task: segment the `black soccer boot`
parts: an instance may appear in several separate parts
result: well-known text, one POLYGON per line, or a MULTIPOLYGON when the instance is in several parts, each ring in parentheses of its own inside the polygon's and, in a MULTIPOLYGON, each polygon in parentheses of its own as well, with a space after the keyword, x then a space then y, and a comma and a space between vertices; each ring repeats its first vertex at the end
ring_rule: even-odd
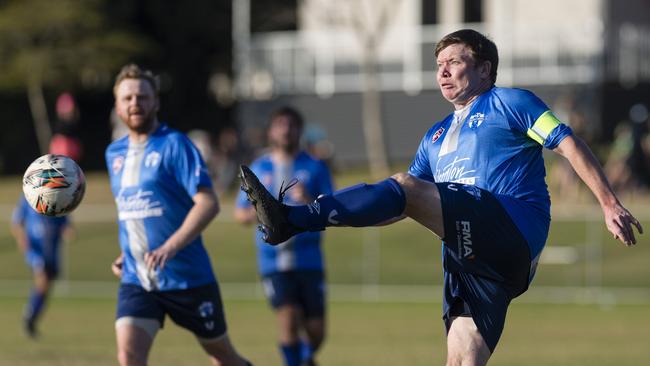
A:
POLYGON ((241 188, 247 195, 248 200, 250 201, 256 210, 257 218, 260 224, 258 228, 263 234, 263 240, 269 244, 276 245, 284 242, 293 236, 305 230, 295 226, 288 221, 288 207, 282 201, 287 190, 297 183, 297 180, 292 181, 285 188, 281 187, 278 199, 275 199, 260 182, 255 174, 246 165, 240 165, 240 170, 239 177, 241 181, 241 188))
POLYGON ((39 338, 39 334, 36 328, 35 320, 34 319, 26 318, 26 316, 23 320, 23 328, 25 333, 28 337, 32 339, 36 339, 39 338))

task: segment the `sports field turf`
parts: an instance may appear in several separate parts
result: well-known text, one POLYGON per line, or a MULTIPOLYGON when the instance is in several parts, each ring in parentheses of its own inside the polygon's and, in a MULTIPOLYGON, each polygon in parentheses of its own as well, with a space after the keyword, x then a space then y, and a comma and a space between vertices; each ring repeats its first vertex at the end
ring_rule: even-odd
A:
MULTIPOLYGON (((560 261, 541 265, 532 289, 511 306, 504 334, 491 363, 495 365, 645 365, 650 359, 650 270, 650 241, 647 233, 635 248, 626 248, 614 242, 604 229, 596 206, 593 217, 589 210, 557 213, 548 245, 569 248, 570 255, 559 256, 560 261), (571 264, 559 264, 566 259, 571 264)), ((332 284, 329 308, 329 337, 319 358, 321 365, 425 365, 442 364, 445 352, 443 326, 440 320, 439 285, 441 280, 440 243, 415 223, 407 221, 379 229, 334 229, 327 232, 325 245, 329 280, 332 284)), ((42 326, 43 337, 35 342, 26 339, 21 332, 20 318, 29 276, 8 232, 8 215, 19 188, 19 178, 0 179, 0 309, 0 365, 115 365, 115 346, 113 326, 116 281, 110 273, 109 264, 118 253, 116 226, 112 219, 114 211, 103 175, 90 175, 87 198, 75 215, 77 234, 65 247, 64 279, 46 313, 42 326)), ((223 199, 224 211, 206 233, 205 240, 223 289, 230 332, 238 349, 258 365, 280 365, 275 338, 275 320, 259 294, 250 228, 240 227, 229 220, 232 197, 223 199)), ((191 335, 168 322, 155 343, 151 357, 151 365, 186 365, 207 364, 206 359, 191 335)), ((650 221, 645 211, 644 225, 650 231, 650 221)))

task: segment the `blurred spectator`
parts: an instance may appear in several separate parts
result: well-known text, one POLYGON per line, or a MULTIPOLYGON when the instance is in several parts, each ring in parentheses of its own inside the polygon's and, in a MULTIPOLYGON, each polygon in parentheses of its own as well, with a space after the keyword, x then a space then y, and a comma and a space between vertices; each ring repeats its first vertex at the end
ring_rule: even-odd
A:
POLYGON ((188 138, 192 141, 199 151, 210 172, 209 172, 212 179, 214 180, 215 176, 212 166, 211 162, 213 159, 213 151, 211 137, 209 133, 204 130, 195 129, 191 130, 187 133, 188 138))
POLYGON ((647 124, 649 120, 649 114, 647 106, 642 103, 637 103, 630 108, 629 117, 632 122, 632 150, 628 159, 629 168, 639 183, 639 188, 644 189, 650 187, 650 173, 648 151, 644 149, 644 141, 648 133, 647 124))
POLYGON ((628 163, 633 149, 633 142, 632 129, 628 121, 622 121, 616 128, 614 134, 614 138, 606 161, 604 167, 606 173, 614 190, 620 192, 629 192, 635 190, 640 184, 632 172, 628 163))
POLYGON ((332 169, 332 162, 334 154, 334 145, 328 140, 326 131, 318 124, 311 123, 306 125, 305 128, 302 139, 306 151, 315 158, 321 160, 327 164, 330 169, 332 169))
POLYGON ((215 185, 218 193, 222 193, 232 187, 234 181, 237 175, 239 164, 243 162, 243 154, 241 142, 237 131, 231 127, 226 127, 219 132, 214 152, 211 166, 213 167, 216 176, 215 185))
POLYGON ((111 137, 111 141, 117 140, 127 135, 128 129, 124 123, 119 118, 116 113, 115 108, 113 108, 110 115, 111 137))
MULTIPOLYGON (((560 201, 573 200, 581 200, 584 190, 580 179, 575 172, 568 160, 552 154, 549 158, 550 167, 549 172, 549 182, 554 194, 560 198, 560 201)), ((558 104, 558 109, 560 112, 556 115, 573 129, 574 134, 584 140, 589 145, 593 144, 587 129, 587 120, 585 116, 581 111, 577 110, 573 101, 558 104)))
POLYGON ((636 104, 631 107, 629 115, 630 121, 621 121, 615 130, 615 137, 605 166, 606 172, 614 189, 633 194, 638 192, 647 190, 650 186, 650 159, 648 145, 647 141, 649 140, 647 123, 649 123, 647 106, 641 104, 636 104))
POLYGON ((79 134, 79 111, 76 103, 72 95, 68 92, 64 92, 57 97, 56 106, 56 111, 57 119, 55 123, 53 135, 49 147, 50 153, 55 154, 65 155, 79 162, 83 154, 83 146, 79 134))

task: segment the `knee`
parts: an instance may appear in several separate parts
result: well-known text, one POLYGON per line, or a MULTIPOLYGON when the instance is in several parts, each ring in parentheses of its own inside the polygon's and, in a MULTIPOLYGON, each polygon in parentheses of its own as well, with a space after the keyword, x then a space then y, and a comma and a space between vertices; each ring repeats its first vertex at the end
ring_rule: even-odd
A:
POLYGON ((312 330, 309 335, 309 341, 310 343, 313 347, 317 348, 324 342, 326 335, 325 330, 323 329, 318 329, 316 330, 312 330))
POLYGON ((118 350, 117 358, 120 365, 123 366, 135 366, 146 365, 146 357, 139 352, 127 350, 118 350))
POLYGON ((401 173, 394 174, 391 178, 398 183, 401 188, 407 197, 411 196, 415 193, 419 192, 423 187, 421 187, 420 182, 424 182, 423 181, 415 177, 410 174, 403 172, 399 172, 401 173))
POLYGON ((313 320, 307 321, 305 328, 309 341, 311 345, 317 348, 322 344, 326 336, 326 330, 325 323, 323 319, 319 319, 317 320, 313 320))
POLYGON ((403 188, 407 186, 412 184, 412 180, 416 178, 409 174, 404 172, 399 172, 401 173, 397 173, 390 177, 393 179, 403 188))

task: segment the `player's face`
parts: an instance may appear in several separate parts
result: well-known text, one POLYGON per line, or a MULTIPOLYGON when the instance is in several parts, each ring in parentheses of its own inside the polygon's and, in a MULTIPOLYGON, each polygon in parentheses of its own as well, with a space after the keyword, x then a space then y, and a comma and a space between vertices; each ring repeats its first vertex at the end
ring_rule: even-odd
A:
POLYGON ((155 124, 157 111, 159 106, 158 99, 150 83, 142 79, 125 79, 117 86, 115 94, 115 109, 117 114, 131 131, 142 134, 151 132, 155 124))
POLYGON ((477 66, 470 49, 465 44, 452 44, 440 51, 437 58, 437 66, 438 68, 436 76, 438 84, 445 99, 452 103, 458 108, 462 107, 472 100, 482 92, 484 87, 489 80, 489 63, 485 63, 477 66))
POLYGON ((300 135, 301 131, 297 124, 292 121, 290 117, 281 115, 274 118, 271 122, 268 133, 269 144, 274 148, 278 148, 283 150, 286 152, 294 152, 299 146, 300 135))

